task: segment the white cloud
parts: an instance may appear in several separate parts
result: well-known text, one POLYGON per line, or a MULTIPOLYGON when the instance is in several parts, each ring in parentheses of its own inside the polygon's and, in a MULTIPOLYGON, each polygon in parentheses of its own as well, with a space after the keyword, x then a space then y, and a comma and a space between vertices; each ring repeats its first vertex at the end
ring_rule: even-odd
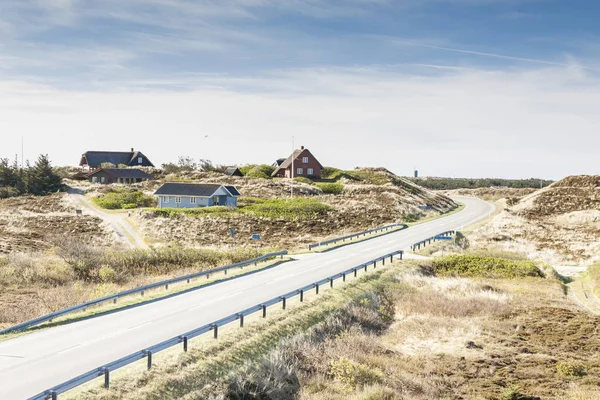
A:
POLYGON ((117 149, 139 148, 159 163, 175 159, 179 154, 208 159, 221 163, 268 162, 289 152, 291 136, 296 135, 296 143, 311 147, 324 164, 348 168, 359 165, 383 166, 407 175, 415 164, 426 175, 527 177, 531 175, 559 178, 564 174, 597 172, 595 150, 600 144, 597 128, 600 122, 595 105, 600 102, 600 80, 559 66, 535 70, 493 71, 464 70, 435 76, 412 75, 397 69, 364 68, 356 70, 345 68, 288 71, 261 78, 233 80, 217 76, 197 76, 194 89, 179 92, 143 89, 106 92, 69 92, 25 83, 5 82, 0 84, 0 130, 2 137, 1 156, 9 157, 18 152, 21 136, 25 136, 27 157, 33 158, 40 153, 48 153, 58 164, 75 164, 81 152, 91 149, 117 149), (253 92, 238 89, 252 85, 253 92))

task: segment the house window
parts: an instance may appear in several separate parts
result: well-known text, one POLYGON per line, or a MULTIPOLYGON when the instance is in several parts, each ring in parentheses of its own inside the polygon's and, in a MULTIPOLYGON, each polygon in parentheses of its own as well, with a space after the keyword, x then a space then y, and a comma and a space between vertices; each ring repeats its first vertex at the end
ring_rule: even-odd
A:
POLYGON ((196 197, 191 197, 190 201, 192 205, 193 204, 196 204, 196 197))
POLYGON ((143 162, 143 158, 142 157, 138 157, 138 164, 142 164, 143 162))
POLYGON ((162 201, 164 203, 169 203, 169 196, 163 196, 162 201))
POLYGON ((302 163, 308 163, 309 160, 308 157, 303 157, 302 161, 304 162, 302 163))
POLYGON ((95 175, 93 178, 92 176, 92 181, 93 183, 97 183, 98 181, 97 177, 95 175))
POLYGON ((298 168, 297 171, 297 175, 302 175, 303 173, 303 168, 298 168))
POLYGON ((106 179, 103 175, 100 179, 101 184, 102 183, 105 183, 106 179))
POLYGON ((308 168, 307 171, 307 175, 312 176, 313 174, 313 170, 312 168, 308 168))
POLYGON ((176 197, 175 201, 177 202, 175 203, 181 203, 181 197, 176 197))

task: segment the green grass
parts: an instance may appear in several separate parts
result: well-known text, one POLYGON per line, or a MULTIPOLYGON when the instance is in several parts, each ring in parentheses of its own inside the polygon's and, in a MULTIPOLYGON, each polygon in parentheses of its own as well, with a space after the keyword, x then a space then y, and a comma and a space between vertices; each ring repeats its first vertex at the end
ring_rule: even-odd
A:
POLYGON ((444 276, 448 275, 455 276, 471 277, 494 278, 502 278, 537 277, 543 277, 543 274, 537 264, 531 261, 500 258, 475 255, 452 255, 432 260, 432 266, 436 274, 444 276))
POLYGON ((114 189, 116 190, 101 195, 97 197, 92 198, 93 203, 99 207, 105 209, 113 210, 120 209, 130 209, 140 207, 151 207, 156 205, 156 200, 154 197, 146 195, 140 191, 132 191, 125 189, 114 189))
POLYGON ((331 194, 338 195, 344 192, 344 186, 342 183, 326 182, 318 182, 314 184, 322 190, 324 194, 331 194))
POLYGON ((150 210, 154 215, 162 217, 175 218, 184 215, 190 217, 195 217, 199 218, 209 216, 230 216, 236 214, 245 214, 273 219, 298 220, 305 220, 317 218, 327 215, 333 208, 318 201, 313 199, 302 198, 284 199, 265 199, 246 197, 241 197, 237 208, 227 207, 210 207, 190 209, 154 209, 150 210))
POLYGON ((255 178, 270 179, 272 173, 274 172, 275 168, 269 165, 263 164, 259 165, 255 164, 251 164, 240 167, 240 170, 244 176, 255 178))
POLYGON ((309 185, 313 185, 314 183, 311 179, 304 177, 296 177, 295 176, 294 181, 307 184, 309 185))

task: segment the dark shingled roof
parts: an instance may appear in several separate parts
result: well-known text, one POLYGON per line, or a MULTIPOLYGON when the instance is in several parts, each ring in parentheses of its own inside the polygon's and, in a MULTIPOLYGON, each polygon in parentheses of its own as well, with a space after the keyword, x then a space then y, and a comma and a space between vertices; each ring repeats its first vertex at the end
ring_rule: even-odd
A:
MULTIPOLYGON (((166 183, 158 189, 154 194, 157 195, 176 195, 187 196, 210 197, 223 185, 215 184, 203 184, 181 183, 166 183)), ((236 188, 232 186, 228 186, 227 189, 235 196, 239 196, 239 193, 236 188), (228 188, 232 188, 237 194, 235 194, 228 188)))
POLYGON ((84 157, 90 167, 98 167, 103 163, 110 163, 116 166, 121 164, 128 165, 132 164, 138 165, 137 160, 138 157, 144 157, 143 163, 139 166, 144 166, 155 167, 144 154, 138 151, 128 152, 95 151, 88 151, 82 155, 82 163, 79 164, 82 165, 84 157))
POLYGON ((275 163, 278 165, 276 166, 281 166, 281 164, 287 159, 285 158, 280 158, 278 159, 277 159, 275 163))
POLYGON ((237 196, 241 196, 241 194, 237 189, 235 186, 225 186, 225 187, 234 197, 237 196))
POLYGON ((92 176, 96 174, 101 171, 105 171, 109 174, 117 178, 125 178, 146 179, 151 180, 155 177, 139 169, 131 168, 106 168, 94 171, 88 174, 88 177, 92 176))
POLYGON ((238 169, 240 168, 233 167, 230 167, 225 170, 224 174, 230 176, 243 176, 242 172, 238 169))

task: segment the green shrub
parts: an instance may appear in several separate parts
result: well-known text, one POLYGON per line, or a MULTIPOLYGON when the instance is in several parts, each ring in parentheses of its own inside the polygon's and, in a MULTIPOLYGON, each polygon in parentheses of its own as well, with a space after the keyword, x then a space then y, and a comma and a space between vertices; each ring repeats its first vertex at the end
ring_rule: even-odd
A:
POLYGON ((240 170, 244 176, 252 177, 257 178, 270 178, 275 169, 274 167, 264 164, 259 165, 251 164, 240 167, 240 170))
POLYGON ((519 388, 519 387, 515 385, 511 385, 510 387, 506 388, 502 394, 501 400, 521 400, 524 396, 520 393, 519 388))
POLYGON ((108 266, 103 266, 99 269, 98 273, 98 277, 101 282, 108 283, 112 283, 116 282, 117 278, 116 272, 115 271, 112 267, 108 266))
POLYGON ((147 210, 149 212, 159 217, 170 218, 177 218, 184 216, 199 218, 209 216, 227 216, 235 214, 239 210, 235 208, 224 206, 211 206, 211 207, 185 208, 178 209, 170 208, 155 208, 147 210))
POLYGON ((291 199, 270 199, 263 202, 258 202, 239 208, 240 212, 256 215, 264 217, 277 219, 281 218, 290 220, 301 219, 309 219, 323 216, 330 212, 333 208, 318 201, 313 199, 299 198, 291 199))
POLYGON ((321 177, 324 178, 332 178, 332 176, 342 170, 332 167, 324 167, 321 171, 321 177))
POLYGON ((112 190, 92 199, 93 202, 100 207, 106 209, 118 209, 144 207, 151 207, 156 205, 156 200, 154 197, 146 195, 140 191, 124 189, 112 190))
POLYGON ((342 193, 344 189, 344 188, 343 184, 339 183, 318 182, 320 183, 316 183, 316 186, 322 190, 324 194, 333 194, 338 195, 342 193))
POLYGON ((384 378, 383 374, 379 369, 368 366, 361 363, 350 360, 344 357, 340 357, 339 359, 331 361, 329 374, 340 382, 350 390, 354 390, 356 388, 383 382, 384 378))
POLYGON ((586 369, 584 364, 580 362, 574 361, 568 362, 562 362, 557 364, 556 369, 559 374, 565 376, 569 376, 580 377, 586 375, 586 369))
POLYGON ((501 258, 497 258, 474 255, 452 255, 434 260, 432 264, 434 270, 437 274, 444 275, 453 275, 471 277, 502 278, 513 278, 530 276, 533 277, 543 277, 542 272, 534 262, 525 260, 512 260, 501 258))
POLYGON ((294 181, 303 183, 311 185, 315 184, 314 183, 311 179, 304 177, 296 177, 295 176, 294 181))

